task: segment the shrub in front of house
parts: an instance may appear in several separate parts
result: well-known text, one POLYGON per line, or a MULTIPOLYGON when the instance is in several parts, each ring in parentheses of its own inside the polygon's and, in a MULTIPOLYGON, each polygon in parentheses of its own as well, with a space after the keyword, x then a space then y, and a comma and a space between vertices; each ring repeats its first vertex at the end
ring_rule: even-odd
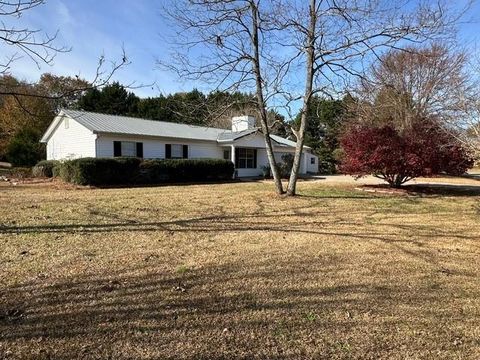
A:
POLYGON ((140 165, 138 178, 136 182, 142 184, 156 184, 161 183, 215 181, 231 179, 234 171, 234 166, 231 161, 220 159, 169 159, 165 160, 145 160, 140 165))
POLYGON ((179 159, 157 160, 142 160, 138 158, 82 158, 60 162, 59 166, 54 168, 54 175, 58 175, 65 181, 81 185, 98 185, 96 186, 123 184, 154 184, 184 182, 217 181, 231 179, 234 171, 234 166, 231 161, 218 159, 179 159))
POLYGON ((295 155, 287 153, 289 154, 283 154, 281 157, 282 161, 276 164, 279 171, 280 176, 285 179, 290 177, 291 172, 293 167, 294 157, 294 156, 295 155))
POLYGON ((39 162, 32 168, 32 176, 35 177, 45 177, 50 178, 54 176, 54 168, 58 166, 59 166, 60 162, 56 160, 43 160, 39 162))
POLYGON ((59 171, 59 176, 65 181, 81 185, 104 185, 127 184, 132 183, 138 174, 138 170, 141 160, 137 158, 80 158, 78 159, 68 160, 61 163, 59 171))

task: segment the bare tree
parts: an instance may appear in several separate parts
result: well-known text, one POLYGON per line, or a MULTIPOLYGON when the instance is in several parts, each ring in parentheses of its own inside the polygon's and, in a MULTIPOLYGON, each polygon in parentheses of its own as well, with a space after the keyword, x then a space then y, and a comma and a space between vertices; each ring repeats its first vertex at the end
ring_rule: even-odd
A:
MULTIPOLYGON (((40 30, 16 26, 17 20, 25 13, 45 4, 45 0, 1 0, 0 5, 0 43, 7 49, 11 49, 10 53, 5 54, 0 60, 0 96, 10 96, 14 97, 19 106, 28 111, 22 103, 22 98, 31 97, 39 97, 57 100, 70 97, 76 93, 81 93, 93 88, 101 87, 109 83, 116 72, 121 68, 129 64, 127 57, 123 48, 121 58, 116 61, 107 61, 104 55, 99 57, 96 69, 91 80, 87 82, 79 82, 82 86, 68 88, 63 92, 59 92, 54 95, 37 93, 25 92, 25 86, 14 87, 6 75, 10 73, 16 61, 23 56, 27 57, 40 69, 41 65, 52 65, 57 53, 67 53, 71 50, 68 46, 57 45, 58 31, 51 35, 40 30)), ((129 84, 130 89, 147 85, 141 85, 129 84)))
POLYGON ((480 100, 479 96, 480 88, 480 58, 472 55, 464 65, 465 75, 467 78, 467 86, 456 89, 460 99, 459 104, 460 111, 456 112, 456 116, 448 117, 447 122, 447 127, 452 130, 462 144, 474 154, 476 161, 480 161, 480 100))
POLYGON ((178 30, 175 45, 183 49, 174 53, 174 63, 163 64, 183 78, 194 80, 202 80, 225 90, 235 90, 255 86, 257 98, 256 104, 262 130, 265 136, 268 156, 278 194, 284 191, 278 174, 270 140, 266 112, 269 106, 281 107, 290 114, 300 107, 301 120, 298 128, 290 129, 296 138, 296 148, 293 166, 287 189, 287 195, 295 195, 297 181, 301 164, 308 109, 312 96, 316 94, 336 96, 352 78, 362 77, 365 63, 379 58, 386 49, 401 49, 412 43, 418 43, 440 37, 450 36, 452 28, 458 19, 459 14, 453 14, 444 3, 403 0, 395 3, 377 0, 310 0, 308 4, 285 0, 256 1, 252 0, 193 0, 181 2, 168 12, 178 30), (304 71, 304 82, 297 81, 300 69, 304 71))
POLYGON ((0 60, 0 74, 4 74, 8 72, 13 64, 22 54, 28 56, 39 68, 41 63, 47 64, 51 64, 56 54, 60 52, 69 52, 69 47, 55 45, 58 33, 51 35, 44 33, 37 29, 30 29, 13 25, 8 26, 5 20, 9 20, 15 22, 14 20, 20 18, 24 13, 44 4, 44 0, 6 0, 0 2, 0 19, 3 19, 0 23, 0 42, 13 50, 11 54, 7 54, 3 60, 0 60))
POLYGON ((406 47, 404 51, 394 50, 389 52, 382 56, 381 60, 373 65, 364 78, 361 79, 357 95, 363 102, 365 113, 363 117, 365 121, 375 122, 390 121, 396 124, 397 128, 409 128, 412 119, 421 118, 436 118, 448 123, 462 116, 465 98, 472 88, 472 84, 466 71, 467 55, 462 51, 455 51, 442 44, 433 44, 428 46, 406 47))
MULTIPOLYGON (((391 49, 403 49, 410 44, 416 44, 437 38, 451 37, 453 28, 462 12, 454 14, 442 2, 428 3, 408 0, 397 2, 346 0, 311 0, 309 6, 304 8, 295 3, 291 4, 287 1, 282 4, 283 10, 279 12, 282 16, 281 21, 283 27, 291 31, 289 47, 294 47, 298 52, 293 54, 304 64, 305 74, 304 92, 302 96, 301 119, 299 128, 292 131, 297 141, 294 163, 287 190, 287 195, 294 195, 301 161, 305 130, 308 121, 307 112, 312 96, 318 93, 333 97, 352 79, 362 78, 365 64, 373 60, 381 60, 383 51, 391 49)), ((287 92, 286 102, 296 101, 295 97, 287 92)))
POLYGON ((382 56, 381 60, 372 66, 365 77, 361 79, 356 95, 360 100, 356 109, 359 122, 375 125, 391 124, 400 130, 409 130, 418 119, 426 119, 433 120, 457 140, 477 158, 480 156, 480 104, 478 100, 478 92, 480 88, 478 78, 475 74, 478 69, 470 61, 465 51, 457 50, 442 44, 434 44, 427 46, 406 47, 404 51, 394 50, 382 56))
POLYGON ((243 89, 254 89, 256 114, 265 139, 266 149, 277 193, 284 193, 283 187, 273 151, 267 105, 277 92, 277 88, 286 69, 280 66, 285 63, 278 60, 279 54, 273 54, 273 40, 276 30, 271 19, 272 14, 268 5, 262 6, 260 0, 231 0, 227 1, 211 0, 192 0, 169 3, 165 9, 177 30, 174 44, 177 49, 173 55, 174 61, 160 62, 161 65, 175 72, 182 79, 201 80, 219 89, 226 91, 235 91, 243 89))

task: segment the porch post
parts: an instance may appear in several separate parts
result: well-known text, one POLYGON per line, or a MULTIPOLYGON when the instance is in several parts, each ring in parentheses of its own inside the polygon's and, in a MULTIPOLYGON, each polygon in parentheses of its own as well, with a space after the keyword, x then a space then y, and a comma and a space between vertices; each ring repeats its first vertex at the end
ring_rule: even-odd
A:
POLYGON ((234 171, 233 178, 234 180, 236 176, 236 172, 237 170, 235 166, 236 162, 235 155, 235 147, 232 143, 231 148, 231 160, 234 165, 235 170, 234 171))

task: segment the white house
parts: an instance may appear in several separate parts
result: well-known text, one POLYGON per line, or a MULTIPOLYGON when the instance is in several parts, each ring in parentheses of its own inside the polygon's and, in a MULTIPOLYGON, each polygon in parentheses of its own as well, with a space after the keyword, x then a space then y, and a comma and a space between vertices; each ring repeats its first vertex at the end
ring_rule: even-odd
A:
MULTIPOLYGON (((85 157, 98 157, 135 156, 148 159, 185 158, 221 158, 231 160, 235 165, 237 176, 242 177, 262 175, 262 167, 268 165, 264 137, 259 128, 255 127, 255 118, 250 116, 233 117, 231 130, 213 128, 111 115, 72 110, 61 110, 47 129, 40 142, 47 143, 47 160, 58 160, 85 157)), ((318 158, 311 152, 311 148, 305 146, 303 151, 300 172, 302 174, 318 172, 318 158)), ((283 154, 294 152, 295 142, 272 134, 275 158, 280 161, 283 154)))

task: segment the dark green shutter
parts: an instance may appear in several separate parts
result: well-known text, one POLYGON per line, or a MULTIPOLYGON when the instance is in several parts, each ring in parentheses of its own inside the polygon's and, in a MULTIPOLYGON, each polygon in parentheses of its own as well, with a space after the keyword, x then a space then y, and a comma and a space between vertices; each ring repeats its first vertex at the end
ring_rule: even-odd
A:
POLYGON ((257 168, 257 149, 254 149, 254 168, 257 168))
POLYGON ((113 152, 114 157, 120 157, 121 155, 121 142, 119 141, 114 141, 113 144, 114 147, 113 152))
POLYGON ((166 159, 170 159, 171 157, 171 144, 166 144, 165 147, 165 157, 166 159))
POLYGON ((186 159, 188 158, 188 145, 183 145, 183 158, 186 159))
POLYGON ((136 145, 136 156, 140 158, 143 158, 143 143, 141 142, 137 142, 136 145))

